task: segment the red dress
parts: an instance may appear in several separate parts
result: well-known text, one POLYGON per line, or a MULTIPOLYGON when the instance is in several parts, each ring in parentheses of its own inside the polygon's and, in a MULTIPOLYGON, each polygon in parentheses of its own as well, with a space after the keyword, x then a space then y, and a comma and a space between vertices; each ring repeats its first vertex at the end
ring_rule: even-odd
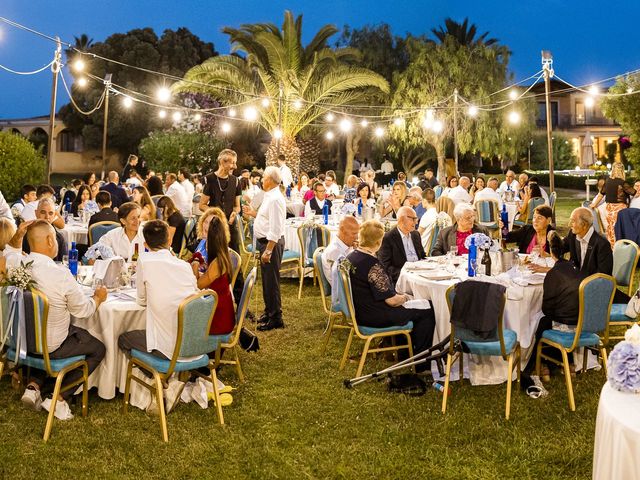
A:
POLYGON ((210 329, 210 334, 215 335, 222 335, 230 333, 233 329, 235 325, 235 312, 232 294, 228 275, 221 275, 208 287, 217 293, 218 297, 218 301, 210 329))

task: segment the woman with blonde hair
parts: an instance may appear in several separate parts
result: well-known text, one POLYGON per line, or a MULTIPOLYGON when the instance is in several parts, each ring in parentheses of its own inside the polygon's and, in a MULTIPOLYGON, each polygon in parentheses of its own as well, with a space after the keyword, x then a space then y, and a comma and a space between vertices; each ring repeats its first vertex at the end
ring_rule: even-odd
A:
POLYGON ((6 261, 4 257, 4 249, 16 232, 16 226, 14 222, 5 217, 0 217, 0 281, 4 279, 5 272, 6 268, 6 261))
POLYGON ((141 213, 140 220, 143 222, 156 219, 156 206, 151 198, 149 192, 145 186, 136 186, 132 192, 132 200, 136 203, 141 206, 141 213))
POLYGON ((225 236, 228 246, 230 239, 230 235, 229 228, 225 214, 219 207, 210 207, 205 210, 201 216, 196 226, 197 236, 200 241, 194 253, 194 257, 203 260, 203 263, 206 263, 208 258, 206 243, 209 228, 213 218, 216 217, 222 221, 219 225, 224 231, 225 236))
POLYGON ((390 218, 396 218, 397 211, 403 206, 408 205, 408 201, 407 197, 408 191, 406 184, 403 182, 398 181, 393 184, 392 192, 388 200, 382 203, 380 211, 380 216, 383 218, 390 215, 390 218))
POLYGON ((623 209, 628 207, 630 198, 635 196, 636 192, 630 184, 625 181, 625 172, 623 163, 618 161, 613 163, 610 176, 606 181, 603 187, 593 200, 590 206, 592 208, 596 208, 603 196, 606 202, 606 215, 607 221, 606 236, 613 249, 615 242, 615 224, 617 220, 618 213, 623 209))

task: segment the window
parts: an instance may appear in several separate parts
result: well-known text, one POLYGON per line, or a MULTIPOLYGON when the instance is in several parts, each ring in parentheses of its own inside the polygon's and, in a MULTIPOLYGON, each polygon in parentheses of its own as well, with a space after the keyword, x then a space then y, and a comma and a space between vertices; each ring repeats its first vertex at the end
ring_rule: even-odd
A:
POLYGON ((64 130, 58 134, 58 151, 63 152, 83 152, 83 139, 81 135, 75 134, 68 130, 64 130))

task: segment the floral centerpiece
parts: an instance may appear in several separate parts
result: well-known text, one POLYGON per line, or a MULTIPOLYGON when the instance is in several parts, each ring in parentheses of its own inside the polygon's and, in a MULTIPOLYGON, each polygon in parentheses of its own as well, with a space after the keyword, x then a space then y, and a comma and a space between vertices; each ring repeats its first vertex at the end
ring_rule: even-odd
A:
POLYGON ((355 214, 357 210, 356 206, 352 203, 344 203, 341 208, 341 213, 344 215, 353 215, 355 214))
POLYGON ((84 257, 90 260, 95 260, 99 258, 105 260, 111 258, 115 256, 115 254, 111 248, 105 245, 99 244, 101 243, 96 243, 88 248, 88 249, 84 257))
POLYGON ((625 340, 617 344, 612 351, 607 362, 607 373, 609 384, 614 388, 622 392, 636 393, 640 393, 640 327, 635 323, 625 334, 625 340))
POLYGON ((464 244, 465 248, 468 250, 470 246, 472 238, 475 240, 475 245, 480 249, 487 249, 491 251, 499 251, 500 247, 498 243, 493 240, 488 236, 482 233, 473 233, 466 238, 464 244))
POLYGON ((8 267, 5 277, 2 282, 2 286, 13 286, 22 290, 26 290, 35 286, 35 282, 32 277, 32 268, 33 260, 27 263, 21 262, 19 266, 15 267, 8 267))
POLYGON ((442 212, 437 213, 436 219, 435 221, 437 226, 441 229, 447 228, 453 225, 452 219, 451 218, 447 213, 442 211, 442 212))

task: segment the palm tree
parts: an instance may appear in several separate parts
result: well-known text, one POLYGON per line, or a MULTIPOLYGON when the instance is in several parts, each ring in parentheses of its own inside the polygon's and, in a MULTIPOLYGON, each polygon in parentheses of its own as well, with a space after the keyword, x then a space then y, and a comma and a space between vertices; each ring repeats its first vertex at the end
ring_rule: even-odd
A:
POLYGON ((74 37, 75 42, 72 48, 65 49, 65 53, 68 61, 70 61, 73 56, 77 50, 85 52, 93 45, 93 39, 89 38, 87 34, 81 34, 80 38, 75 36, 74 37))
POLYGON ((365 102, 372 94, 389 93, 389 83, 380 75, 370 70, 348 63, 358 59, 359 51, 349 48, 330 49, 327 40, 339 30, 333 25, 324 25, 306 46, 301 44, 302 28, 302 15, 295 18, 290 11, 286 11, 282 30, 272 23, 246 24, 237 29, 228 27, 222 31, 230 37, 233 54, 213 57, 187 71, 183 80, 173 85, 174 92, 201 92, 221 100, 228 105, 251 104, 260 109, 258 124, 272 134, 272 141, 267 153, 267 164, 275 163, 276 152, 284 153, 293 171, 298 171, 300 154, 295 137, 325 113, 343 106, 365 102), (274 134, 278 129, 283 138, 278 142, 274 134), (262 106, 261 98, 270 100, 268 106, 262 106))
POLYGON ((452 37, 462 46, 474 47, 479 45, 492 46, 497 44, 498 39, 492 38, 486 38, 490 32, 486 32, 476 38, 477 28, 475 24, 469 25, 469 21, 466 17, 463 22, 459 23, 450 18, 446 18, 444 27, 440 26, 438 29, 432 28, 431 31, 440 43, 445 43, 446 37, 452 37))

